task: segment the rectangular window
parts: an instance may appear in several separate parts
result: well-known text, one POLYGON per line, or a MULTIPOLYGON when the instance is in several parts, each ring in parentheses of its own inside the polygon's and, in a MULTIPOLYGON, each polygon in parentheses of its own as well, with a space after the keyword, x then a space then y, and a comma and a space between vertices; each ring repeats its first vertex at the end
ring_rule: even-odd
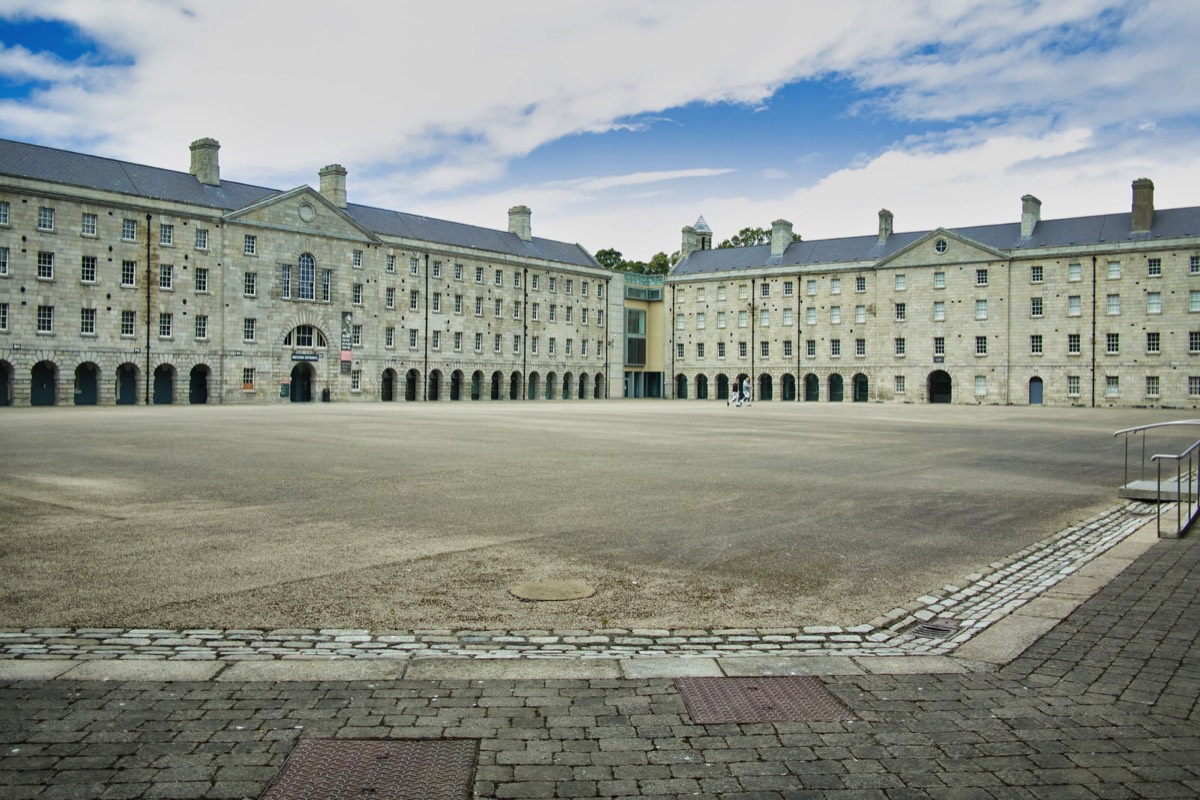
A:
MULTIPOLYGON (((482 352, 482 348, 483 336, 482 332, 476 332, 474 340, 474 351, 478 353, 482 352)), ((551 353, 553 353, 553 339, 551 339, 551 353)))
POLYGON ((857 276, 855 279, 855 291, 860 293, 866 291, 866 280, 865 276, 857 276))
POLYGON ((352 286, 352 304, 357 305, 361 305, 363 301, 363 284, 359 283, 354 283, 352 286))
POLYGON ((395 258, 394 254, 388 254, 385 258, 385 271, 388 273, 395 273, 395 258))
POLYGON ((37 278, 40 280, 52 280, 54 276, 54 252, 39 251, 37 255, 37 278))
POLYGON ((840 306, 831 306, 830 311, 830 322, 833 324, 840 324, 841 320, 841 311, 840 306))
POLYGON ((441 313, 441 294, 436 292, 431 295, 432 303, 432 311, 435 313, 441 313))
POLYGON ((521 319, 521 301, 514 301, 513 306, 513 319, 521 319))
POLYGON ((496 269, 494 272, 494 285, 499 286, 503 286, 503 274, 502 270, 496 269))
POLYGON ((770 323, 769 319, 770 317, 770 313, 768 309, 762 309, 759 314, 761 327, 769 327, 770 323))
POLYGON ((81 234, 85 236, 97 236, 97 228, 98 218, 96 214, 84 212, 81 218, 81 234))
POLYGON ((1121 261, 1109 261, 1107 264, 1107 278, 1111 280, 1114 279, 1119 279, 1121 276, 1121 261))
MULTIPOLYGON (((131 337, 135 335, 136 331, 136 312, 132 310, 122 310, 120 318, 120 335, 123 337, 131 337)), ((207 317, 196 316, 197 326, 202 319, 207 323, 207 317)), ((198 335, 197 338, 204 338, 198 335)))
POLYGON ((39 305, 37 311, 37 333, 53 333, 53 324, 54 310, 53 306, 49 306, 39 305))
POLYGON ((570 324, 573 320, 573 306, 565 306, 565 321, 570 324))
POLYGON ((1106 333, 1106 354, 1111 355, 1119 354, 1120 350, 1120 333, 1106 333))
POLYGON ((895 289, 898 291, 902 291, 906 290, 906 274, 896 274, 894 279, 895 281, 895 289))
POLYGON ((1043 338, 1041 334, 1035 334, 1030 336, 1030 355, 1039 356, 1043 354, 1043 338))
POLYGON ((831 294, 837 295, 841 293, 841 283, 840 279, 836 278, 832 278, 830 281, 830 290, 831 294))
POLYGON ((1200 397, 1200 376, 1188 376, 1188 394, 1192 397, 1200 397))
POLYGON ((409 293, 409 310, 419 310, 419 291, 413 288, 409 293))
POLYGON ((808 296, 815 296, 817 293, 817 283, 815 279, 809 279, 806 283, 806 292, 808 296))
POLYGON ((502 352, 502 338, 501 334, 494 334, 494 352, 498 354, 502 352))
POLYGON ((173 246, 174 242, 174 224, 160 223, 160 245, 167 246, 173 246))
POLYGON ((136 262, 127 260, 122 261, 121 282, 121 287, 134 287, 136 284, 136 262))
POLYGON ((1108 397, 1118 397, 1120 393, 1119 376, 1106 376, 1105 395, 1108 397))
MULTIPOLYGON (((792 297, 794 294, 794 283, 791 281, 784 281, 783 286, 783 293, 785 297, 792 297)), ((704 300, 702 290, 698 290, 698 300, 704 300)))
POLYGON ((395 310, 395 293, 396 291, 394 287, 385 287, 385 308, 391 310, 395 310))
POLYGON ((80 320, 80 334, 86 336, 95 335, 96 311, 94 308, 82 308, 80 320))
POLYGON ((1189 275, 1195 275, 1200 274, 1200 255, 1193 255, 1189 257, 1189 275))
POLYGON ((499 319, 502 315, 502 299, 494 299, 494 316, 499 319))
POLYGON ((6 247, 0 247, 0 276, 7 276, 9 273, 9 249, 6 247))
POLYGON ((698 359, 703 359, 705 356, 705 343, 701 342, 696 344, 696 354, 698 359))
POLYGON ((385 327, 385 348, 394 348, 395 340, 395 327, 385 327))
POLYGON ((705 312, 698 312, 696 315, 696 324, 697 330, 703 330, 705 327, 705 312))
POLYGON ((1068 282, 1078 282, 1082 280, 1082 265, 1079 263, 1070 263, 1068 266, 1068 282))
POLYGON ((898 375, 894 377, 894 390, 896 394, 905 394, 906 390, 906 380, 904 375, 898 375))
POLYGON ((945 272, 941 271, 938 271, 933 273, 933 288, 938 289, 945 288, 946 283, 945 280, 945 272))
POLYGON ((1109 315, 1120 315, 1120 294, 1109 294, 1106 298, 1106 313, 1109 315))
POLYGON ((431 349, 436 350, 440 350, 440 336, 441 332, 436 330, 431 332, 430 337, 431 345, 431 349))
POLYGON ((1159 332, 1146 332, 1146 345, 1147 353, 1153 355, 1160 354, 1160 336, 1159 332))
MULTIPOLYGON (((321 301, 327 303, 331 301, 331 269, 322 269, 320 274, 321 276, 321 301)), ((301 299, 305 299, 303 295, 305 287, 304 280, 304 274, 302 270, 300 278, 301 299)))
POLYGON ((832 339, 830 342, 830 351, 831 357, 840 357, 841 354, 840 339, 832 339))
POLYGON ((251 367, 243 367, 243 390, 253 390, 256 377, 255 368, 251 367))
POLYGON ((1069 355, 1081 355, 1081 334, 1068 334, 1067 351, 1069 355))
POLYGON ((245 234, 244 237, 243 254, 249 256, 253 256, 257 254, 257 239, 256 235, 245 234))
POLYGON ((280 269, 280 277, 281 297, 284 299, 291 299, 291 265, 282 265, 280 269))
POLYGON ((1147 292, 1147 314, 1162 314, 1162 297, 1160 292, 1147 292))
POLYGON ((1030 267, 1030 281, 1034 284, 1039 284, 1043 282, 1043 267, 1039 265, 1035 265, 1030 267))
POLYGON ((987 389, 986 376, 978 375, 980 376, 975 376, 975 396, 985 396, 987 393, 987 389))
POLYGON ((806 356, 812 358, 816 356, 816 339, 807 339, 806 342, 806 356))
POLYGON ((94 256, 81 256, 81 281, 85 283, 95 283, 97 279, 97 258, 94 256))
POLYGON ((726 342, 717 342, 718 354, 718 359, 726 359, 726 342))
POLYGON ((136 241, 137 235, 137 225, 134 219, 126 218, 122 220, 122 230, 121 237, 122 241, 131 242, 136 241))
POLYGON ((565 356, 569 357, 572 355, 573 347, 573 339, 567 338, 565 341, 565 345, 564 352, 565 356))
POLYGON ((764 280, 760 285, 760 297, 765 298, 770 297, 770 285, 764 280))
POLYGON ((353 369, 351 372, 351 392, 361 392, 362 384, 362 371, 359 369, 353 369))
MULTIPOLYGON (((456 352, 461 352, 462 348, 462 337, 463 335, 461 331, 456 331, 453 335, 453 350, 456 352)), ((535 339, 535 346, 536 344, 536 336, 535 339)))
POLYGON ((934 301, 933 308, 933 321, 945 321, 945 301, 934 301))
POLYGON ((976 286, 988 286, 988 269, 976 269, 976 286))
POLYGON ((159 288, 163 290, 173 290, 173 265, 167 264, 160 264, 159 271, 159 288))
POLYGON ((243 325, 243 341, 252 343, 256 341, 256 318, 244 318, 243 325))
POLYGON ((1067 395, 1073 397, 1078 397, 1080 394, 1080 377, 1076 375, 1069 375, 1067 378, 1067 395))
POLYGON ((1191 290, 1189 291, 1188 312, 1200 312, 1200 290, 1191 290))
POLYGON ((743 341, 738 341, 738 352, 739 358, 743 358, 743 359, 748 357, 748 352, 747 343, 743 341))
POLYGON ((9 218, 10 207, 8 201, 0 201, 0 225, 10 225, 9 218))
POLYGON ((976 356, 987 356, 987 340, 986 336, 975 336, 975 352, 976 356))
MULTIPOLYGON (((454 314, 463 314, 463 295, 459 294, 454 296, 454 314)), ((536 303, 535 305, 535 313, 536 311, 536 303)), ((535 318, 536 320, 536 313, 535 318)))
POLYGON ((37 229, 43 231, 54 231, 55 211, 53 208, 41 207, 38 210, 37 225, 37 229))
POLYGON ((589 321, 589 308, 581 308, 581 325, 588 325, 589 321))
POLYGON ((785 308, 783 311, 783 317, 782 324, 785 326, 793 326, 793 309, 789 308, 785 308))
POLYGON ((442 278, 442 263, 439 259, 432 262, 432 278, 442 278))
POLYGON ((1189 354, 1193 354, 1200 353, 1200 331, 1188 331, 1188 350, 1189 354))
POLYGON ((906 340, 902 337, 898 337, 894 339, 895 356, 902 357, 906 355, 906 340))
POLYGON ((195 249, 200 250, 208 250, 208 229, 197 228, 195 231, 194 240, 195 249))
POLYGON ((738 315, 738 328, 744 328, 748 327, 748 311, 744 310, 739 310, 738 315))
POLYGON ((1043 297, 1031 297, 1030 312, 1031 317, 1040 318, 1043 316, 1043 297))
POLYGON ((410 257, 409 261, 410 271, 410 275, 417 276, 420 274, 420 260, 416 257, 410 257))
POLYGON ((159 313, 158 336, 161 338, 171 338, 173 330, 173 315, 170 313, 159 313))
POLYGON ((1162 273, 1161 260, 1160 258, 1150 258, 1148 261, 1148 277, 1161 277, 1162 273))
POLYGON ((513 275, 513 288, 521 288, 521 272, 518 270, 514 270, 513 275))
POLYGON ((861 358, 866 356, 866 339, 862 338, 857 338, 855 341, 855 356, 861 358))
POLYGON ((985 299, 980 299, 975 301, 975 318, 978 320, 986 320, 988 317, 988 301, 985 299))
POLYGON ((1081 296, 1077 295, 1073 296, 1068 296, 1068 306, 1067 310, 1068 316, 1081 316, 1081 296))
POLYGON ((717 328, 722 329, 726 328, 726 312, 722 311, 717 311, 717 328))
POLYGON ((684 343, 676 343, 676 356, 678 359, 682 359, 685 357, 684 348, 685 347, 684 343))
POLYGON ((408 338, 409 340, 408 345, 410 349, 416 349, 418 346, 418 329, 412 328, 408 330, 408 338))
POLYGON ((475 269, 475 284, 483 284, 484 280, 484 272, 483 267, 478 267, 478 265, 475 269))
POLYGON ((352 249, 352 267, 357 268, 361 268, 363 265, 363 251, 358 249, 352 249))
POLYGON ((573 294, 573 279, 565 279, 565 292, 569 295, 573 294))
POLYGON ((548 343, 548 354, 552 356, 556 355, 556 337, 550 337, 548 343))
POLYGON ((548 277, 548 291, 552 293, 556 293, 557 289, 557 281, 556 277, 548 277))
POLYGON ((941 336, 935 336, 933 342, 933 352, 935 356, 945 356, 945 337, 941 336))
POLYGON ((895 319, 897 322, 906 320, 906 303, 895 303, 895 319))

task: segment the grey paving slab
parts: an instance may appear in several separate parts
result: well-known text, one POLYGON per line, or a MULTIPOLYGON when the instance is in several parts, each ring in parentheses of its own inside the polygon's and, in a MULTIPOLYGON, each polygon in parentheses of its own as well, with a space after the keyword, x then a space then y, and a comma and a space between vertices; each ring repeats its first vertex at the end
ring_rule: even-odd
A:
POLYGON ((716 658, 656 657, 639 657, 631 659, 624 659, 619 662, 622 676, 626 678, 653 678, 698 677, 713 677, 723 675, 716 658))
POLYGON ((473 680, 584 679, 617 678, 622 677, 618 659, 465 659, 432 657, 428 658, 414 658, 409 662, 404 674, 405 680, 473 680))
POLYGON ((868 674, 936 674, 961 673, 969 671, 965 666, 954 659, 946 656, 932 655, 914 656, 867 656, 854 658, 854 662, 868 674))
POLYGON ((45 680, 55 678, 75 666, 77 662, 65 660, 0 660, 0 681, 31 680, 45 680))
POLYGON ((75 663, 70 669, 60 674, 59 678, 71 680, 120 681, 204 681, 212 679, 224 668, 223 664, 207 662, 180 662, 160 660, 93 660, 75 663))
POLYGON ((406 662, 388 659, 370 660, 339 659, 335 660, 289 659, 290 660, 246 661, 229 664, 215 679, 219 681, 275 681, 279 682, 302 681, 354 681, 393 680, 402 677, 406 668, 406 662))
POLYGON ((1013 614, 998 624, 990 626, 954 650, 954 655, 961 659, 998 665, 1006 664, 1016 658, 1040 637, 1055 627, 1060 619, 1029 614, 1013 614))
POLYGON ((731 676, 766 676, 801 675, 808 676, 861 674, 865 671, 850 657, 838 656, 812 655, 814 656, 743 656, 718 659, 718 663, 724 674, 731 676))

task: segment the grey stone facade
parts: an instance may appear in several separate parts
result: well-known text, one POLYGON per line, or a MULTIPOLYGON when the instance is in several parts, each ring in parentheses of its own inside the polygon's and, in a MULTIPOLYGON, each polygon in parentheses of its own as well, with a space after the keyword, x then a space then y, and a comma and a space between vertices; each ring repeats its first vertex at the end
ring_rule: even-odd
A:
POLYGON ((335 163, 320 170, 320 191, 305 186, 283 191, 221 181, 216 140, 202 139, 192 144, 190 172, 176 172, 0 140, 0 403, 18 405, 202 402, 259 403, 328 399, 337 401, 604 398, 620 374, 623 278, 600 267, 582 247, 533 237, 529 208, 511 209, 509 230, 502 232, 347 203, 346 170, 335 163))
POLYGON ((792 223, 775 221, 769 245, 713 250, 707 225, 683 228, 682 259, 667 280, 667 384, 674 398, 725 399, 730 382, 748 375, 759 400, 933 402, 1185 408, 1200 407, 1200 207, 1154 211, 1152 182, 1134 181, 1131 212, 1061 220, 1041 220, 1041 201, 1023 196, 1019 221, 972 228, 895 233, 893 213, 881 210, 877 235, 832 240, 792 241, 792 223))

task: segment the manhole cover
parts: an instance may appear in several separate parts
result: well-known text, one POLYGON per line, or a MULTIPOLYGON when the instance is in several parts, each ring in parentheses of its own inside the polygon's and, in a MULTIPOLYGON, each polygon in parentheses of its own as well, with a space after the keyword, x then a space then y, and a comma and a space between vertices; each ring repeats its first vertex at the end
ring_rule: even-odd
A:
POLYGON ((960 625, 959 620, 947 619, 937 619, 915 624, 904 632, 926 638, 946 638, 958 632, 960 625))
POLYGON ((698 724, 778 722, 805 722, 855 720, 856 716, 845 704, 825 688, 820 679, 812 676, 677 678, 675 683, 694 722, 698 724))
POLYGON ((472 797, 478 744, 475 740, 414 740, 392 741, 363 740, 353 741, 309 739, 300 741, 290 755, 273 783, 262 796, 261 800, 466 800, 472 797))
POLYGON ((595 594, 595 589, 583 581, 543 581, 522 583, 512 587, 509 592, 522 600, 541 601, 560 601, 580 599, 590 597, 595 594))

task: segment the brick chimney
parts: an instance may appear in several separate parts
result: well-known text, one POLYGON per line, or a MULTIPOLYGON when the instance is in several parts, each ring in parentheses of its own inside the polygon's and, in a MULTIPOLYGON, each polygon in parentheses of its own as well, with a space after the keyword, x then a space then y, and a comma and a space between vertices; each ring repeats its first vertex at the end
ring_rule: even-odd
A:
POLYGON ((218 151, 220 147, 219 141, 211 138, 201 138, 191 143, 190 148, 191 155, 190 174, 196 177, 200 183, 212 186, 220 186, 218 151))
POLYGON ((518 205, 510 208, 508 212, 508 228, 509 232, 514 234, 524 241, 530 241, 532 237, 531 230, 531 209, 523 205, 518 205))
POLYGON ((337 207, 344 210, 347 206, 346 177, 348 173, 344 167, 338 164, 332 164, 326 166, 319 171, 320 185, 320 194, 337 207))
POLYGON ((788 246, 792 242, 793 230, 792 223, 785 220, 779 219, 772 222, 771 239, 771 258, 777 258, 782 257, 788 246))
POLYGON ((1037 198, 1028 194, 1022 197, 1021 238, 1028 239, 1032 237, 1037 225, 1040 221, 1040 215, 1041 201, 1037 198))
POLYGON ((680 259, 684 259, 693 252, 699 249, 697 233, 694 227, 685 225, 682 229, 682 238, 680 252, 680 259))
POLYGON ((1154 206, 1153 197, 1154 187, 1152 181, 1146 177, 1133 181, 1132 186, 1133 194, 1131 232, 1148 232, 1152 229, 1154 214, 1154 206))
POLYGON ((886 209, 881 209, 878 213, 878 240, 879 244, 885 244, 893 232, 893 213, 886 209))

